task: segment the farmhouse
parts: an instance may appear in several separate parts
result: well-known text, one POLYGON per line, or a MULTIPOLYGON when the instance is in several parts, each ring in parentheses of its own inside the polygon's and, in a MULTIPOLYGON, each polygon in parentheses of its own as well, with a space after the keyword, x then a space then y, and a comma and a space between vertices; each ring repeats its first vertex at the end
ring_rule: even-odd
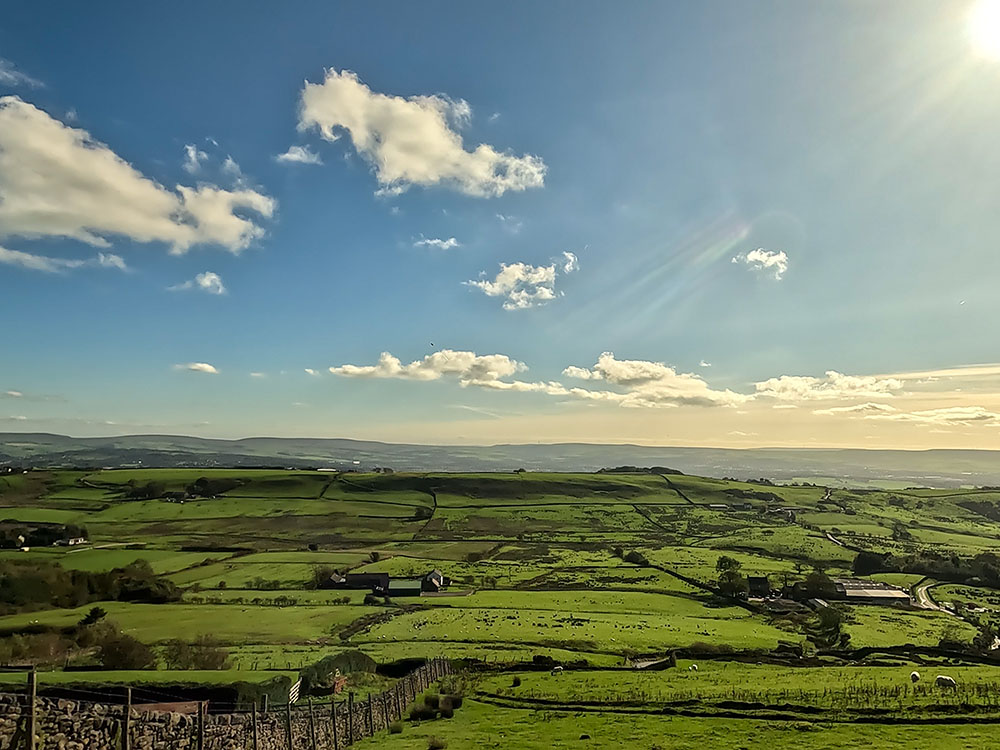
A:
POLYGON ((435 569, 422 578, 422 590, 429 592, 437 592, 449 585, 450 579, 444 576, 440 570, 435 569))
POLYGON ((762 598, 770 596, 771 592, 771 588, 769 580, 766 576, 748 576, 747 580, 748 586, 748 592, 749 596, 762 598))

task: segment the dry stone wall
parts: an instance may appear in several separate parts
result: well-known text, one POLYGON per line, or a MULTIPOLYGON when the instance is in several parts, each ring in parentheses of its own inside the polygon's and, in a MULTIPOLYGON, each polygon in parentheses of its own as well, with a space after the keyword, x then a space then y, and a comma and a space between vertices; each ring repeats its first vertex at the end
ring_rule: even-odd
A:
POLYGON ((352 695, 346 700, 312 704, 305 700, 290 706, 273 706, 267 709, 220 714, 202 711, 196 714, 127 712, 124 706, 39 697, 33 698, 24 694, 0 694, 0 750, 340 750, 361 739, 386 730, 390 723, 403 717, 408 705, 432 683, 451 672, 450 661, 436 658, 398 681, 390 690, 356 701, 352 695))

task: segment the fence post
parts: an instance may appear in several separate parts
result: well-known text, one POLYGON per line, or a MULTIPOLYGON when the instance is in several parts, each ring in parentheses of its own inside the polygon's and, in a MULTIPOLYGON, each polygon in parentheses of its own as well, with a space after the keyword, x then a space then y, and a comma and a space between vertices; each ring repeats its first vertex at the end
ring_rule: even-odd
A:
POLYGON ((337 705, 336 696, 334 695, 331 702, 331 715, 333 734, 334 750, 339 750, 339 734, 337 712, 337 705))
POLYGON ((393 686, 393 692, 395 701, 396 717, 398 719, 402 719, 403 714, 400 702, 400 688, 398 683, 393 686))
POLYGON ((290 700, 286 705, 285 725, 286 733, 286 740, 287 750, 292 750, 293 745, 292 740, 291 711, 292 706, 290 700))
POLYGON ((28 718, 28 746, 29 750, 35 750, 36 746, 36 720, 37 674, 33 666, 32 669, 28 674, 28 698, 30 702, 28 718))
POLYGON ((384 727, 388 732, 390 722, 389 719, 389 715, 387 703, 386 693, 384 690, 380 695, 380 704, 381 704, 384 727))
POLYGON ((206 703, 206 701, 201 701, 199 704, 199 718, 198 725, 197 746, 198 750, 204 750, 205 740, 206 703))
POLYGON ((132 687, 126 687, 126 699, 124 709, 122 724, 122 750, 130 750, 131 715, 132 699, 132 687))
POLYGON ((374 724, 373 719, 372 696, 369 692, 366 709, 368 728, 368 736, 374 736, 374 724))
POLYGON ((255 700, 251 704, 252 735, 252 750, 259 750, 258 731, 258 725, 257 704, 255 700))
POLYGON ((353 718, 354 714, 354 693, 349 691, 348 698, 347 732, 347 744, 349 745, 353 744, 354 740, 353 718))
POLYGON ((307 699, 309 718, 310 733, 312 745, 312 750, 317 750, 317 745, 316 732, 311 695, 307 699))

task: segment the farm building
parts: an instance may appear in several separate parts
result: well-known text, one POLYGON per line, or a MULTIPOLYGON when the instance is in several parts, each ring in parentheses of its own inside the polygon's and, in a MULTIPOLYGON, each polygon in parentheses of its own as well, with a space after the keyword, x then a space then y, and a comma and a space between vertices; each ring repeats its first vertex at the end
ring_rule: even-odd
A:
POLYGON ((450 585, 450 579, 443 575, 440 570, 435 569, 422 578, 422 585, 423 591, 432 592, 437 592, 450 585))
POLYGON ((748 594, 752 597, 768 597, 771 593, 771 588, 769 580, 766 576, 748 576, 747 580, 748 586, 748 594))
POLYGON ((324 588, 339 588, 357 590, 370 590, 379 594, 383 594, 389 589, 390 578, 388 573, 349 573, 345 575, 341 575, 334 573, 324 588))
POLYGON ((712 503, 707 506, 710 510, 724 511, 729 509, 729 506, 727 504, 719 503, 712 503))
POLYGON ((902 589, 881 582, 859 579, 835 579, 836 598, 855 603, 900 603, 907 604, 911 602, 910 594, 902 589))
POLYGON ((423 590, 423 579, 395 579, 388 582, 387 594, 390 598, 395 597, 407 597, 420 596, 423 590))

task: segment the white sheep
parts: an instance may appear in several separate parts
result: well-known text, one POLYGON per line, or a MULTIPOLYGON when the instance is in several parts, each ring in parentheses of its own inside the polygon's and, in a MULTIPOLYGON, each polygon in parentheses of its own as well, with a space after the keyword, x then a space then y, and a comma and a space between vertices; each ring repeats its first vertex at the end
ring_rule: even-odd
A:
POLYGON ((697 672, 698 670, 698 666, 697 664, 693 664, 688 667, 689 671, 692 671, 697 672))
POLYGON ((563 666, 559 665, 556 666, 551 669, 551 675, 556 675, 561 674, 564 670, 563 666))
POLYGON ((957 684, 954 678, 950 677, 951 676, 938 675, 935 679, 936 686, 944 688, 957 688, 957 684))
POLYGON ((921 678, 921 677, 919 673, 920 672, 914 671, 910 673, 910 678, 912 683, 918 683, 921 678))

